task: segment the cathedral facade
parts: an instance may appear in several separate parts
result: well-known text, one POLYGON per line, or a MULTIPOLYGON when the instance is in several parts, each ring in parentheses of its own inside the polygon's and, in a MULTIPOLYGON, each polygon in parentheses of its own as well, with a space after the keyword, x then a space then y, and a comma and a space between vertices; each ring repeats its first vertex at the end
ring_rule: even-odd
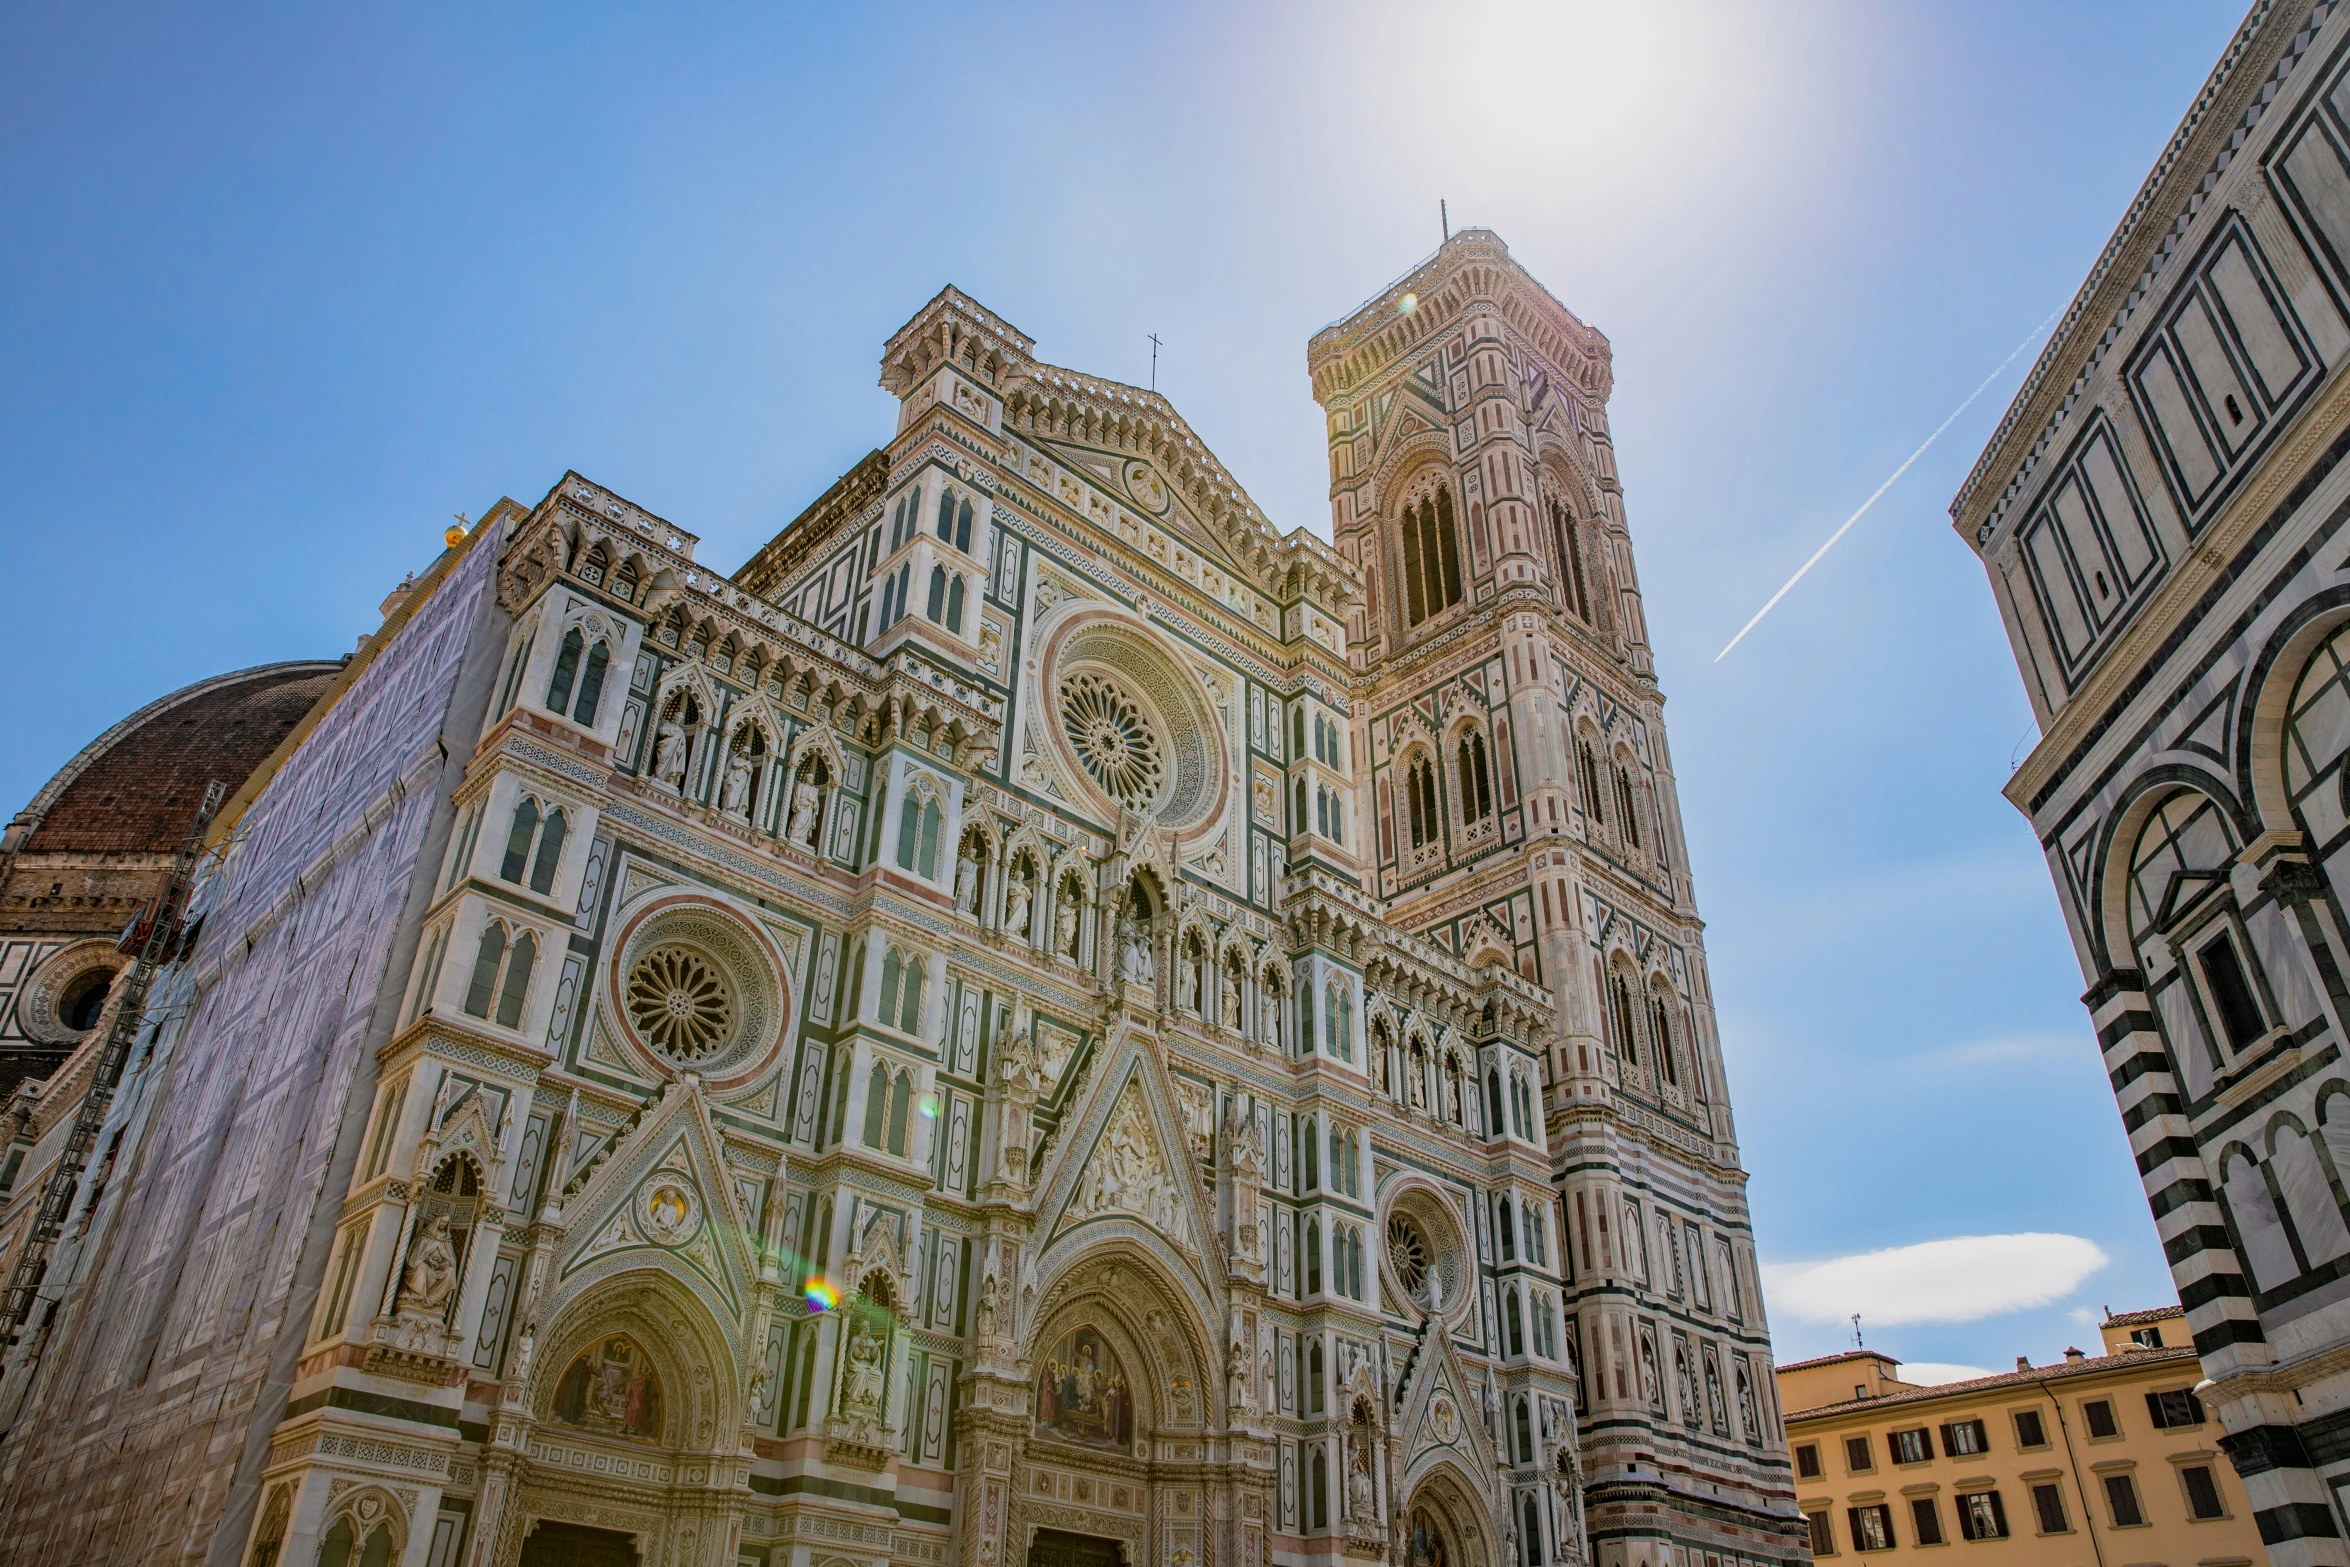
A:
POLYGON ((1951 508, 1955 524, 1988 573, 2042 736, 2004 790, 2040 838, 2088 988, 2083 998, 2207 1381, 2201 1386, 2274 1563, 2350 1563, 2350 1081, 2342 1062, 2350 1002, 2350 496, 2350 278, 2350 27, 2336 6, 2261 2, 2251 7, 1951 508))
POLYGON ((1720 1053, 1606 418, 1610 350, 1480 231, 1466 232, 1308 349, 1330 434, 1334 544, 1276 530, 1162 397, 1041 362, 1020 332, 950 287, 884 345, 897 431, 730 577, 696 563, 693 535, 574 473, 532 507, 503 501, 397 598, 289 749, 230 806, 184 959, 160 980, 100 1147, 0 1381, 0 1559, 452 1567, 638 1562, 726 1567, 1338 1567, 1749 1567, 1803 1556, 1720 1053))

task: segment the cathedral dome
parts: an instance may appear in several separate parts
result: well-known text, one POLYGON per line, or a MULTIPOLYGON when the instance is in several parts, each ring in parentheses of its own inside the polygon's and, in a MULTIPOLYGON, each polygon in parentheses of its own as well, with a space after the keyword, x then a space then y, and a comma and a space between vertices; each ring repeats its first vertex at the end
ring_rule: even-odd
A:
POLYGON ((50 780, 12 825, 9 847, 27 854, 116 854, 177 851, 209 780, 221 779, 233 793, 309 711, 342 667, 339 662, 294 661, 251 668, 196 682, 146 705, 93 740, 50 780))

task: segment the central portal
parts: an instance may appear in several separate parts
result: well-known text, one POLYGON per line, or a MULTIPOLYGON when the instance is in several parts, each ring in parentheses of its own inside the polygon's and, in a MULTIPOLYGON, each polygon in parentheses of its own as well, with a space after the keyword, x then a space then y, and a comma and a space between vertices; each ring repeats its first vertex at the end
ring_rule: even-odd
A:
POLYGON ((520 1559, 521 1567, 638 1567, 639 1559, 633 1535, 567 1523, 542 1521, 525 1543, 520 1559))
POLYGON ((1028 1554, 1028 1567, 1123 1567, 1120 1542, 1108 1538, 1040 1528, 1036 1533, 1028 1554))

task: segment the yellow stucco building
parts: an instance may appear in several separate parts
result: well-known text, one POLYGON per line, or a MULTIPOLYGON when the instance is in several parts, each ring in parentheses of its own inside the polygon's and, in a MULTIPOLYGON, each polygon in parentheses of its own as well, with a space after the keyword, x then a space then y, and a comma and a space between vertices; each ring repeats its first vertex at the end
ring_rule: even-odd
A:
POLYGON ((1776 1377, 1794 1464, 1799 1507, 1808 1518, 1815 1557, 1873 1553, 1919 1559, 1947 1547, 1986 1567, 2229 1567, 2268 1560, 2239 1478, 2218 1447, 2219 1428, 2192 1390, 2203 1376, 2181 1309, 2174 1307, 2107 1317, 2098 1356, 2071 1349, 2059 1363, 2034 1367, 2020 1357, 2013 1372, 1934 1387, 1899 1381, 1896 1359, 1863 1349, 1779 1368, 1776 1377))

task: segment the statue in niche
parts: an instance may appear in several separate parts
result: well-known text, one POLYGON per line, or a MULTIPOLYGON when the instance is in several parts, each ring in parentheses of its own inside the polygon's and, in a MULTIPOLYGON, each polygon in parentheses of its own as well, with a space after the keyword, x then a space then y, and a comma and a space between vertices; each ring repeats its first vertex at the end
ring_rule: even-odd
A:
POLYGON ((1073 889, 1064 887, 1055 915, 1055 949, 1063 956, 1075 961, 1078 955, 1078 898, 1073 889))
POLYGON ((968 914, 975 912, 978 878, 978 865, 972 854, 967 851, 959 858, 956 874, 954 904, 958 912, 968 914))
POLYGON ((739 816, 747 815, 750 769, 745 758, 737 754, 730 756, 721 789, 720 807, 724 813, 739 816))
POLYGON ((686 738, 684 728, 673 716, 662 720, 656 732, 653 761, 653 772, 658 781, 680 787, 686 764, 686 738))
POLYGON ((1200 962, 1194 956, 1177 965, 1181 989, 1178 1004, 1186 1010, 1197 1013, 1201 1007, 1200 984, 1200 962))
POLYGON ((1151 952, 1147 930, 1130 920, 1125 920, 1121 922, 1122 940, 1122 956, 1121 969, 1125 979, 1133 983, 1146 984, 1155 980, 1155 965, 1151 952))
POLYGON ((1235 1110, 1228 1111, 1228 1142, 1232 1167, 1236 1177, 1253 1181, 1261 1178, 1263 1171, 1263 1157, 1255 1117, 1235 1110))
POLYGON ((1350 1439, 1351 1458, 1348 1465, 1347 1488, 1347 1506, 1349 1517, 1368 1524, 1376 1517, 1376 1489, 1373 1468, 1373 1443, 1367 1434, 1357 1434, 1350 1439))
POLYGON ((997 1328, 999 1291, 996 1275, 991 1271, 982 1280, 976 1311, 976 1337, 983 1340, 994 1337, 997 1328))
POLYGON ((820 808, 819 786, 805 775, 794 781, 787 833, 790 840, 814 848, 820 808))
POLYGON ((414 1243, 403 1275, 401 1314, 444 1315, 456 1285, 456 1256, 447 1217, 436 1212, 426 1223, 414 1243))
POLYGON ((1267 1044, 1277 1049, 1282 1047, 1281 1016, 1281 997, 1271 985, 1265 985, 1261 990, 1262 1036, 1267 1044))
POLYGON ((1230 1407, 1237 1412, 1253 1408, 1248 1387, 1249 1357, 1246 1347, 1236 1338, 1230 1346, 1227 1375, 1228 1379, 1227 1397, 1230 1407))
POLYGON ((847 1354, 847 1368, 843 1385, 843 1409, 852 1416, 879 1418, 884 1379, 883 1362, 884 1348, 881 1336, 870 1321, 860 1313, 852 1323, 847 1354))
POLYGON ((1408 1550, 1408 1567, 1447 1567, 1446 1550, 1442 1539, 1424 1510, 1414 1510, 1408 1550))
POLYGON ((1003 927, 1008 935, 1025 939, 1029 933, 1030 914, 1033 898, 1025 873, 1014 873, 1006 889, 1006 902, 1003 927))
POLYGON ((1223 971, 1220 1001, 1220 1016, 1228 1026, 1237 1029, 1242 1025, 1243 1017, 1240 976, 1237 969, 1227 964, 1223 971))

